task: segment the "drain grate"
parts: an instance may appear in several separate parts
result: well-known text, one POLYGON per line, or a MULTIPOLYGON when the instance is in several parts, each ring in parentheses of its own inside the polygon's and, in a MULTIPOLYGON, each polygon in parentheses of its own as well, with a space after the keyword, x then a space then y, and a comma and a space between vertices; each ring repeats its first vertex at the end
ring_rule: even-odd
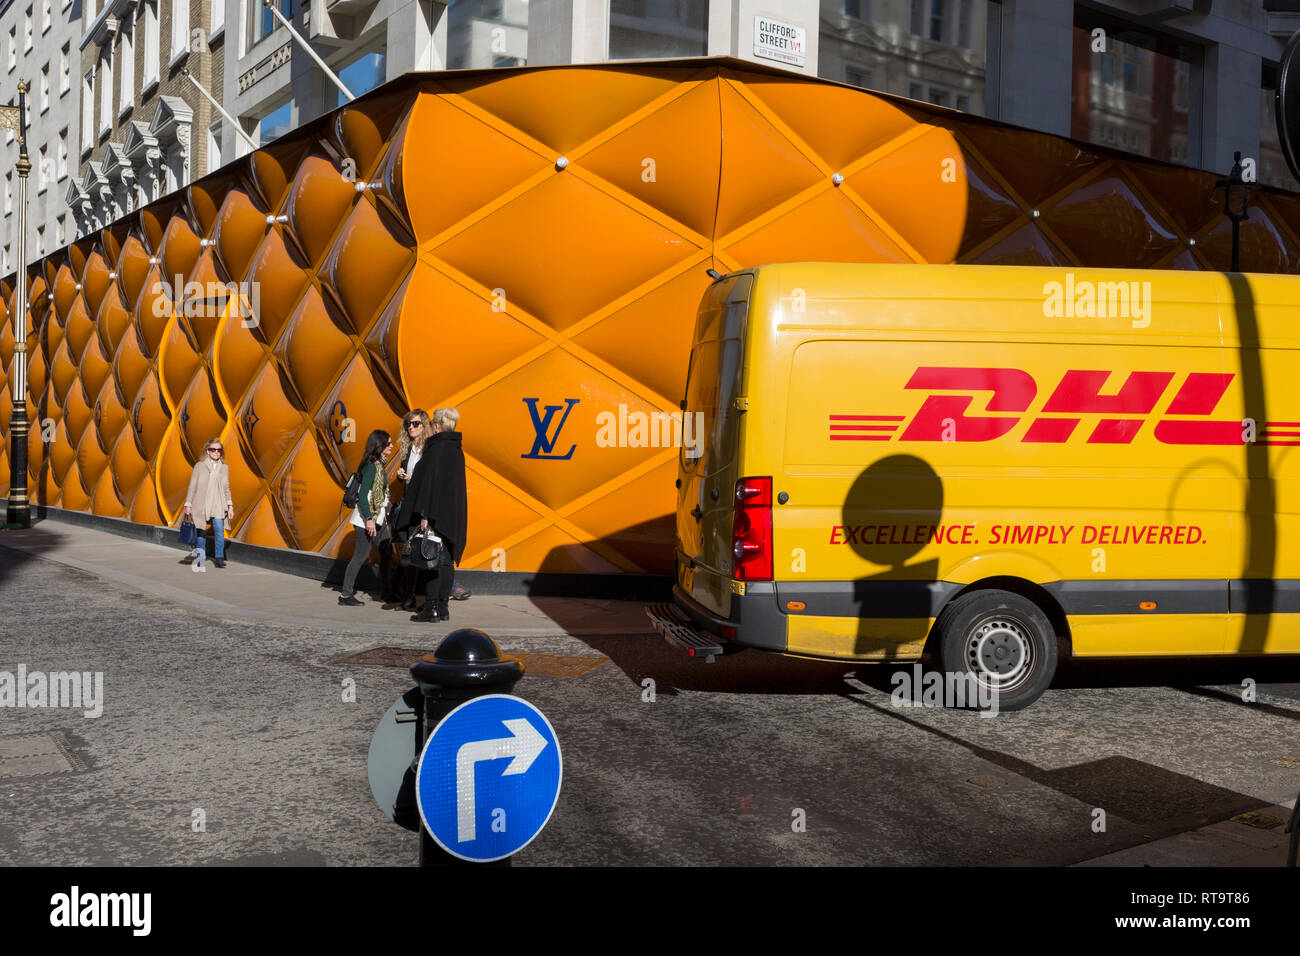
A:
POLYGON ((378 647, 332 661, 330 665, 368 665, 389 667, 408 668, 422 656, 433 653, 432 649, 418 649, 394 647, 378 647))
POLYGON ((60 732, 0 736, 0 780, 40 776, 85 770, 85 765, 74 754, 60 732))
MULTIPOLYGON (((607 661, 608 657, 566 656, 543 654, 522 653, 504 655, 506 659, 521 661, 529 675, 568 677, 580 676, 607 661)), ((420 649, 393 647, 378 647, 332 661, 330 665, 367 665, 400 668, 408 668, 420 658, 433 653, 433 649, 420 649)))

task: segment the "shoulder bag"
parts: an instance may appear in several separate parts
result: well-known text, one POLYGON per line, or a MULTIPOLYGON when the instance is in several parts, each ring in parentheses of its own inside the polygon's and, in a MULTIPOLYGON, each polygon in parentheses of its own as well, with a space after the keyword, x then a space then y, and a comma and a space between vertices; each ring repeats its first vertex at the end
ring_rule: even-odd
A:
POLYGON ((399 559, 399 566, 410 566, 426 570, 434 570, 442 564, 443 543, 440 537, 431 529, 414 533, 406 543, 399 559))

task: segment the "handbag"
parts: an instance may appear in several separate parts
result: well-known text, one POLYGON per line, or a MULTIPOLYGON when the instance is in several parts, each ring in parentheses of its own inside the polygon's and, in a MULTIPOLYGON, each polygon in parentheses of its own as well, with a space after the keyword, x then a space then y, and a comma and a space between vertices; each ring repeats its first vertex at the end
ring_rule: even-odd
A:
POLYGON ((443 540, 431 530, 414 533, 406 543, 399 559, 399 566, 405 567, 410 566, 427 570, 434 570, 441 565, 443 557, 443 540))
POLYGON ((179 533, 179 544, 192 548, 197 547, 198 539, 197 531, 195 523, 188 518, 184 518, 180 526, 179 533))

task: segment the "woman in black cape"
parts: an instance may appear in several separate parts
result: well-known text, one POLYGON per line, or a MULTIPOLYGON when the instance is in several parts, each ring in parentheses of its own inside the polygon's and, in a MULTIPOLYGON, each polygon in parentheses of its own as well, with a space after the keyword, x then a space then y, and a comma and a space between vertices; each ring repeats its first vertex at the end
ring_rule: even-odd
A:
POLYGON ((423 454, 409 479, 398 517, 408 536, 429 527, 443 540, 443 557, 441 567, 426 573, 424 609, 411 620, 422 621, 450 621, 448 603, 454 584, 454 571, 463 556, 467 525, 467 504, 465 462, 461 441, 462 435, 456 430, 460 415, 456 408, 440 408, 432 416, 433 435, 424 443, 423 454))

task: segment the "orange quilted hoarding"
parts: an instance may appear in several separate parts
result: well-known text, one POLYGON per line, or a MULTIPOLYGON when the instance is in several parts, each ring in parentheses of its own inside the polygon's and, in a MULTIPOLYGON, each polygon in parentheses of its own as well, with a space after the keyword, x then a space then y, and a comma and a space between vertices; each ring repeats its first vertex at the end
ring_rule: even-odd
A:
MULTIPOLYGON (((236 540, 336 555, 351 548, 341 489, 373 427, 395 432, 407 408, 459 407, 469 470, 470 522, 464 567, 516 571, 671 573, 676 444, 691 437, 672 418, 683 390, 695 307, 710 280, 705 273, 781 261, 942 262, 1226 269, 1230 229, 1215 198, 1213 176, 907 101, 732 61, 709 60, 408 75, 38 262, 29 269, 30 490, 34 503, 155 524, 177 521, 196 453, 213 434, 222 436, 231 468, 236 540)), ((1242 267, 1251 272, 1292 272, 1300 251, 1300 198, 1261 189, 1242 228, 1242 267)), ((14 355, 13 276, 2 283, 0 357, 7 374, 14 355)), ((13 396, 0 377, 0 430, 7 431, 13 396)))

